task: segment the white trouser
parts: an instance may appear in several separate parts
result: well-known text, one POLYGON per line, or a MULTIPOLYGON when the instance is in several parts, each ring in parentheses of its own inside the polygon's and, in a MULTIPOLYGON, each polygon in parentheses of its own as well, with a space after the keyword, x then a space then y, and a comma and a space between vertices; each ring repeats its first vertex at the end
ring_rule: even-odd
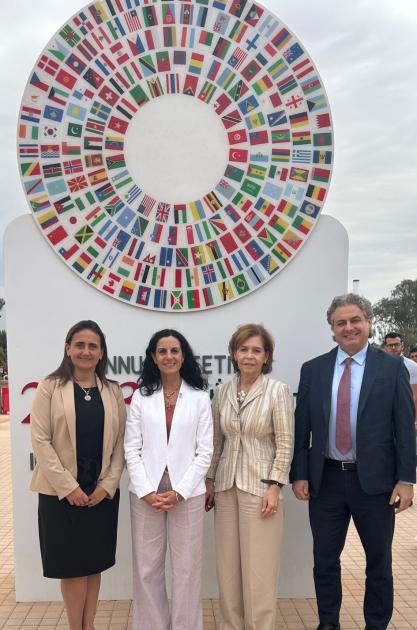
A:
MULTIPOLYGON (((133 630, 177 630, 203 630, 201 598, 201 576, 204 508, 205 498, 204 494, 189 499, 178 504, 169 512, 157 512, 142 499, 138 499, 135 494, 130 493, 133 553, 133 597, 134 609, 133 630), (165 561, 168 542, 172 572, 171 614, 170 615, 165 576, 165 561)), ((168 473, 164 473, 158 491, 163 492, 171 489, 168 473)))

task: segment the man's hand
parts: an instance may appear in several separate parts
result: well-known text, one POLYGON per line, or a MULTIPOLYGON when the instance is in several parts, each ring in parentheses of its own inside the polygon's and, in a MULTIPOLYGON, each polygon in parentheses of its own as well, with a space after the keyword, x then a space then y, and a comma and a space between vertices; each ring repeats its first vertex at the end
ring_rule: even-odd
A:
POLYGON ((400 501, 400 505, 396 510, 396 514, 406 509, 411 505, 414 494, 413 485, 398 482, 393 489, 389 503, 391 506, 395 503, 398 497, 400 501))
POLYGON ((292 483, 292 489, 297 499, 302 500, 310 500, 309 487, 309 482, 306 480, 298 480, 292 483))

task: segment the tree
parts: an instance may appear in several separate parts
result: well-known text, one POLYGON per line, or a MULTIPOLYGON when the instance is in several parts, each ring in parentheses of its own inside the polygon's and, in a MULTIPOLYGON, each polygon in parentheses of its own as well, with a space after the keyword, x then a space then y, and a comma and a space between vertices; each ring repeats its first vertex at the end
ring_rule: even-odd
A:
POLYGON ((406 351, 412 346, 417 344, 417 280, 404 279, 393 290, 388 298, 383 298, 376 303, 373 307, 374 315, 374 327, 382 343, 385 334, 391 331, 397 331, 402 334, 406 351))

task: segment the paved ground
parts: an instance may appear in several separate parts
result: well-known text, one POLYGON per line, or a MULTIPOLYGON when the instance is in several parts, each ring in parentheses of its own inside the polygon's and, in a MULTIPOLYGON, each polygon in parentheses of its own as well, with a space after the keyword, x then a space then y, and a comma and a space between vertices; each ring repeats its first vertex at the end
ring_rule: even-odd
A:
MULTIPOLYGON (((52 630, 56 628, 63 630, 67 627, 63 605, 59 603, 16 603, 14 588, 13 539, 11 504, 9 424, 4 418, 0 418, 0 622, 0 627, 9 630, 52 630)), ((415 539, 417 532, 417 506, 398 516, 394 544, 395 610, 390 629, 417 628, 417 543, 415 539)), ((349 533, 346 547, 343 557, 343 580, 344 600, 341 619, 343 630, 363 629, 362 606, 364 574, 364 557, 354 528, 349 533)), ((314 630, 317 624, 315 599, 282 599, 277 601, 278 612, 276 630, 314 630)), ((131 603, 124 601, 100 601, 95 626, 95 630, 125 630, 131 627, 131 603)), ((204 600, 204 630, 215 630, 219 603, 215 600, 204 600)))

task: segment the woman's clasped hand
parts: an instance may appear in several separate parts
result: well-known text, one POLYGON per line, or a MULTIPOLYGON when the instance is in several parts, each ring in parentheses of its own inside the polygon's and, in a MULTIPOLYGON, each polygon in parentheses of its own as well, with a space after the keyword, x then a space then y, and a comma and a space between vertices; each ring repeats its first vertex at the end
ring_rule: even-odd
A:
POLYGON ((149 505, 157 511, 168 511, 175 507, 179 503, 183 501, 183 497, 176 492, 172 490, 167 492, 159 493, 152 492, 145 496, 143 498, 149 505))

